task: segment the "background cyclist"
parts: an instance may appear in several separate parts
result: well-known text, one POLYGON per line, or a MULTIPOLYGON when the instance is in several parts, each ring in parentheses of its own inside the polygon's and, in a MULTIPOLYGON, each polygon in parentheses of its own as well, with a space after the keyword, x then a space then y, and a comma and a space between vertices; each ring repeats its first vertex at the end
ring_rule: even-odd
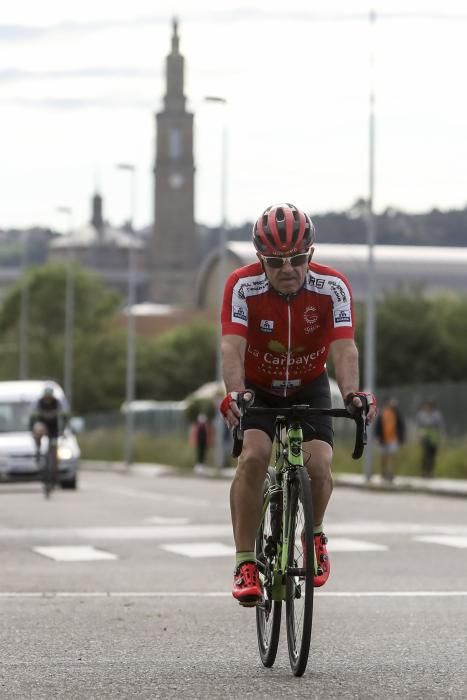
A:
POLYGON ((48 385, 44 388, 43 392, 32 409, 31 416, 31 430, 36 446, 36 460, 39 461, 40 455, 40 447, 43 436, 48 436, 50 443, 51 456, 53 467, 54 479, 56 482, 57 472, 57 458, 58 436, 62 433, 65 426, 68 415, 68 409, 65 403, 59 400, 54 394, 54 389, 52 385, 48 385))
MULTIPOLYGON (((229 428, 238 424, 237 392, 250 388, 256 392, 255 405, 282 407, 296 403, 308 403, 316 407, 331 407, 326 361, 330 352, 337 381, 346 406, 351 411, 367 403, 369 423, 375 415, 376 403, 373 396, 359 391, 358 353, 354 340, 353 304, 350 287, 344 276, 335 270, 311 261, 314 252, 315 228, 308 215, 293 205, 284 203, 268 207, 253 226, 252 239, 259 261, 233 271, 226 283, 222 311, 222 342, 223 372, 227 393, 220 407, 229 428)), ((270 459, 275 419, 269 416, 246 416, 243 448, 231 487, 230 502, 236 553, 233 595, 241 604, 257 601, 263 596, 254 552, 254 543, 261 512, 263 482, 270 459)), ((318 566, 315 585, 320 586, 329 578, 330 566, 323 529, 323 520, 333 486, 331 471, 333 440, 332 420, 327 417, 313 417, 304 428, 304 461, 312 481, 315 542, 318 566)))

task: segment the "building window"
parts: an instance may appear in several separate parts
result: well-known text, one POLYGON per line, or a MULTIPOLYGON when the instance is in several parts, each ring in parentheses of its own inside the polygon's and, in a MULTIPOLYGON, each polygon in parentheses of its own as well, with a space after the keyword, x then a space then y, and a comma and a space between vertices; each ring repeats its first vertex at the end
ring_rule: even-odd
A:
POLYGON ((182 154, 182 137, 181 130, 177 128, 171 128, 169 134, 169 158, 172 160, 176 160, 180 158, 182 154))

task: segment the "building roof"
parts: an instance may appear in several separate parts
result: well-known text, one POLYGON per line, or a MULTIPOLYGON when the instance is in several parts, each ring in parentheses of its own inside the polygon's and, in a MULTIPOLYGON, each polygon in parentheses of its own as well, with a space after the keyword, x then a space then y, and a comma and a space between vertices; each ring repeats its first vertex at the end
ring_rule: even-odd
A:
POLYGON ((138 250, 144 248, 145 243, 133 235, 122 229, 115 228, 107 224, 98 229, 94 224, 90 223, 71 232, 71 233, 55 239, 50 244, 51 249, 86 248, 92 246, 112 246, 120 248, 131 248, 138 250))
MULTIPOLYGON (((467 262, 467 247, 438 247, 426 246, 374 245, 374 257, 376 262, 382 265, 390 263, 404 264, 410 267, 413 263, 428 264, 457 264, 465 266, 467 262)), ((332 266, 334 262, 345 261, 351 261, 357 263, 368 263, 368 246, 363 244, 326 244, 316 243, 314 257, 317 262, 332 266)), ((246 264, 256 260, 256 253, 250 241, 230 241, 227 248, 246 264)))
MULTIPOLYGON (((375 285, 377 296, 409 286, 418 285, 427 293, 443 291, 467 294, 467 247, 390 246, 377 244, 374 248, 375 285)), ((368 246, 359 244, 324 244, 316 243, 313 261, 336 269, 347 278, 352 288, 355 300, 364 300, 368 295, 368 246)), ((205 308, 217 308, 219 293, 219 248, 205 259, 199 275, 197 293, 198 303, 205 308)), ((222 275, 223 280, 234 269, 251 263, 257 260, 255 249, 250 241, 230 241, 227 246, 222 275)))

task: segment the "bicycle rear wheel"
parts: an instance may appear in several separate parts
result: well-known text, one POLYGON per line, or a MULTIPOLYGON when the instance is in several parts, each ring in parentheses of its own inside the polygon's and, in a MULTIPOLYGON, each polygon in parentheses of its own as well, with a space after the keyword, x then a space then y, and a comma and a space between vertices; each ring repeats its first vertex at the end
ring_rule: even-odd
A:
POLYGON ((310 480, 305 468, 298 468, 290 480, 288 485, 289 493, 289 549, 286 582, 286 608, 287 638, 290 664, 294 675, 300 676, 304 673, 308 659, 312 631, 314 572, 314 552, 313 521, 310 480))
MULTIPOLYGON (((256 620, 258 644, 261 659, 264 666, 271 667, 274 663, 276 657, 280 633, 282 601, 273 601, 273 572, 278 554, 277 544, 280 538, 282 511, 282 493, 278 492, 276 497, 269 503, 257 534, 255 546, 257 560, 264 591, 263 601, 256 606, 256 620)), ((264 485, 264 494, 266 494, 269 488, 276 483, 274 470, 269 468, 264 485)))

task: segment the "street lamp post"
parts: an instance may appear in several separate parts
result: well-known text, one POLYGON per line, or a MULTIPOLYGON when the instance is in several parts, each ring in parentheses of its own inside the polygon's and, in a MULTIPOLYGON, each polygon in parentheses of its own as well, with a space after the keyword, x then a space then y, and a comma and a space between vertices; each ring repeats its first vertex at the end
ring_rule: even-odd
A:
POLYGON ((29 234, 27 230, 23 230, 21 237, 21 282, 20 305, 19 334, 19 364, 18 371, 20 380, 24 380, 28 378, 29 370, 29 359, 28 346, 29 340, 28 336, 29 304, 29 282, 27 274, 28 258, 28 250, 29 234))
MULTIPOLYGON (((64 352, 63 377, 64 389, 70 410, 72 410, 73 390, 73 361, 75 294, 74 274, 71 247, 71 239, 67 248, 66 273, 65 308, 64 352)), ((59 206, 56 211, 67 215, 68 221, 68 236, 71 236, 72 230, 72 217, 73 213, 71 208, 67 206, 59 206)))
MULTIPOLYGON (((136 302, 136 280, 135 259, 133 246, 131 244, 128 251, 128 285, 127 318, 127 351, 126 374, 126 400, 125 398, 126 413, 125 464, 128 469, 133 462, 133 450, 134 418, 132 408, 132 404, 135 399, 135 321, 133 311, 133 307, 136 302)), ((131 234, 133 231, 135 205, 136 183, 135 185, 136 176, 135 165, 126 163, 119 163, 116 167, 120 170, 131 173, 130 198, 130 213, 129 228, 131 234)))
MULTIPOLYGON (((226 272, 227 221, 227 190, 228 168, 228 131, 225 116, 222 125, 221 148, 221 215, 219 245, 218 282, 218 296, 219 310, 221 309, 226 272)), ((219 474, 223 466, 224 458, 223 440, 224 426, 224 422, 220 412, 217 412, 216 419, 216 469, 219 474)), ((220 386, 223 382, 222 351, 221 349, 222 333, 219 319, 219 328, 217 345, 216 364, 216 379, 220 386)), ((218 96, 208 96, 204 98, 206 103, 217 104, 226 107, 228 103, 225 98, 218 96)))
MULTIPOLYGON (((376 239, 376 230, 374 212, 375 150, 375 103, 373 34, 376 17, 374 9, 370 13, 370 76, 369 109, 369 183, 367 214, 368 275, 366 306, 365 339, 365 360, 364 375, 365 391, 375 392, 376 327, 376 284, 374 250, 376 239)), ((371 433, 369 433, 368 445, 365 452, 364 471, 366 479, 370 480, 373 470, 373 443, 371 433)))

